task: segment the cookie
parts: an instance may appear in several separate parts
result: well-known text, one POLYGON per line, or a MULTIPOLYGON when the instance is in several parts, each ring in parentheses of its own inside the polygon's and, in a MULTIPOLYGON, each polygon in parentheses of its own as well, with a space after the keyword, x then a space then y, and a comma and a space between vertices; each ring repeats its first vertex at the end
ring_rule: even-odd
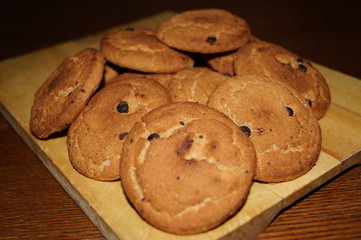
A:
POLYGON ((140 121, 141 117, 151 110, 169 102, 170 98, 165 88, 158 83, 152 80, 141 78, 129 78, 105 87, 95 94, 86 107, 69 129, 67 139, 69 158, 75 169, 83 175, 96 180, 109 181, 119 179, 119 163, 123 144, 135 122, 140 121))
POLYGON ((251 41, 239 49, 234 60, 234 70, 237 76, 252 74, 253 75, 266 76, 284 83, 298 91, 309 103, 316 118, 317 119, 321 119, 326 113, 331 101, 330 91, 326 81, 319 71, 307 61, 278 45, 263 41, 256 40, 258 41, 251 41))
POLYGON ((246 43, 250 37, 250 28, 246 21, 240 17, 236 16, 225 10, 219 9, 202 9, 196 10, 186 11, 175 15, 163 21, 156 26, 155 33, 158 39, 159 39, 168 45, 174 48, 189 52, 198 53, 216 53, 234 50, 246 43))
POLYGON ((229 78, 229 77, 214 71, 208 68, 204 67, 195 67, 195 68, 183 70, 176 73, 168 85, 167 89, 170 95, 173 102, 182 102, 186 101, 193 102, 197 102, 203 104, 207 104, 208 98, 219 85, 223 82, 229 78))
POLYGON ((292 180, 308 172, 314 165, 318 158, 321 148, 321 130, 306 100, 302 98, 300 94, 293 89, 280 82, 255 76, 247 75, 249 76, 235 77, 228 80, 219 86, 209 99, 208 106, 212 107, 224 113, 232 119, 250 138, 254 145, 257 157, 257 165, 255 179, 264 182, 279 182, 292 180))
POLYGON ((130 78, 139 77, 154 80, 158 82, 166 88, 167 88, 169 83, 173 78, 174 74, 165 74, 149 73, 149 74, 133 72, 124 72, 120 74, 107 81, 105 85, 109 85, 110 83, 114 83, 121 80, 125 78, 130 78))
POLYGON ((189 68, 193 66, 193 59, 187 55, 173 49, 172 49, 157 39, 152 31, 143 29, 138 29, 128 28, 130 29, 123 30, 107 35, 101 42, 101 51, 106 59, 108 61, 123 68, 149 73, 173 73, 185 68, 189 68))
POLYGON ((137 122, 125 141, 123 148, 121 166, 121 184, 128 199, 138 212, 147 222, 161 230, 177 234, 193 234, 206 231, 217 226, 233 215, 243 204, 249 192, 255 168, 255 153, 252 144, 244 133, 225 115, 213 109, 199 103, 183 102, 168 104, 158 108, 145 115, 141 122, 137 122))
POLYGON ((30 129, 33 135, 41 139, 47 138, 53 133, 58 132, 67 128, 84 108, 86 104, 101 82, 104 68, 104 59, 102 55, 98 50, 92 48, 88 48, 81 51, 74 56, 65 58, 61 64, 55 69, 35 93, 33 106, 31 110, 30 125, 30 129))

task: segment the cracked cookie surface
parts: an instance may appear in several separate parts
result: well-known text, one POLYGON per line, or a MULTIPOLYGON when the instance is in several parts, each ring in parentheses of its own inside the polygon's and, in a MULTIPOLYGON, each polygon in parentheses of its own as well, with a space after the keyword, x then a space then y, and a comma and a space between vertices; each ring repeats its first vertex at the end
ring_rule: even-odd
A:
POLYGON ((298 91, 308 102, 311 107, 316 119, 321 119, 328 110, 331 100, 330 90, 326 81, 320 72, 307 61, 278 45, 259 40, 253 40, 243 46, 233 55, 234 59, 234 68, 235 74, 239 76, 246 75, 252 75, 265 76, 284 83, 298 91))
POLYGON ((191 234, 206 231, 217 226, 235 213, 243 204, 249 191, 255 169, 255 153, 251 142, 245 134, 225 115, 213 109, 198 103, 183 102, 168 104, 154 110, 144 116, 141 122, 136 123, 126 140, 123 149, 121 165, 121 184, 126 195, 140 215, 151 224, 165 231, 180 234, 191 234))
POLYGON ((187 55, 173 49, 169 47, 157 39, 151 30, 141 29, 134 29, 129 29, 123 30, 107 35, 101 42, 101 51, 106 59, 110 62, 121 67, 147 73, 173 73, 186 68, 191 68, 193 65, 193 59, 187 55))
POLYGON ((104 64, 105 60, 98 50, 91 48, 87 48, 70 57, 65 58, 61 64, 57 67, 40 87, 35 94, 34 101, 31 111, 30 124, 30 129, 33 135, 41 139, 46 138, 52 134, 68 127, 84 108, 89 99, 99 86, 103 75, 104 64))
POLYGON ((128 134, 135 122, 140 121, 142 116, 153 109, 169 102, 170 98, 165 88, 157 82, 147 79, 135 77, 121 80, 102 89, 93 97, 87 106, 71 126, 68 133, 67 139, 69 158, 74 168, 84 175, 94 179, 106 181, 115 180, 119 179, 119 169, 122 146, 128 134))
POLYGON ((253 143, 256 151, 257 159, 257 165, 255 179, 264 182, 278 182, 292 180, 304 174, 311 169, 317 160, 321 149, 321 131, 316 119, 315 119, 307 102, 294 90, 282 83, 259 77, 248 75, 249 76, 234 77, 219 86, 209 99, 208 106, 212 107, 224 113, 232 119, 249 137, 253 143))
POLYGON ((223 75, 208 68, 204 67, 194 67, 196 68, 182 70, 173 75, 172 79, 169 83, 167 89, 170 95, 173 102, 182 102, 186 101, 191 102, 197 102, 203 104, 207 104, 208 99, 215 89, 223 82, 229 78, 223 75))
POLYGON ((245 20, 228 12, 228 11, 220 9, 203 9, 199 10, 186 11, 176 15, 158 24, 155 30, 156 37, 171 47, 185 51, 199 53, 216 53, 230 51, 238 48, 247 42, 250 37, 250 29, 245 20))
POLYGON ((123 80, 121 79, 139 77, 154 80, 158 82, 163 86, 166 88, 167 88, 169 83, 172 79, 174 75, 175 74, 169 73, 170 74, 164 73, 166 74, 158 73, 160 74, 154 73, 141 73, 135 72, 137 73, 131 72, 126 72, 119 74, 110 79, 105 85, 106 86, 110 84, 115 83, 118 81, 119 81, 123 80))

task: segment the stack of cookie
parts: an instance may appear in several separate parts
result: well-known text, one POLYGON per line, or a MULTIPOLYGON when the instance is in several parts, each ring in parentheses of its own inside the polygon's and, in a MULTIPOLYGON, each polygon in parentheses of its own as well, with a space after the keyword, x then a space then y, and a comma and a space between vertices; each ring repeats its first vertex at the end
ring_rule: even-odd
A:
POLYGON ((121 180, 121 186, 130 203, 145 220, 159 229, 176 234, 191 234, 203 232, 216 227, 234 214, 245 203, 252 181, 279 182, 292 180, 308 172, 317 161, 321 148, 321 131, 317 121, 325 115, 330 103, 330 91, 324 78, 310 63, 280 46, 263 41, 252 36, 249 25, 241 18, 221 9, 204 9, 180 13, 158 24, 155 30, 128 28, 105 36, 97 47, 85 49, 74 56, 65 59, 36 92, 30 120, 30 129, 34 136, 45 139, 57 132, 68 128, 67 139, 69 158, 75 169, 83 175, 96 180, 107 181, 121 180))

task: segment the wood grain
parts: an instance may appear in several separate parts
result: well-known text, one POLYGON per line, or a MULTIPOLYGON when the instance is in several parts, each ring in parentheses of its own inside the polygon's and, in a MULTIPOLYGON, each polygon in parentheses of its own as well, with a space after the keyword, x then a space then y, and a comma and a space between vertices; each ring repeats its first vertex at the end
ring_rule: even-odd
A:
MULTIPOLYGON (((9 189, 0 195, 4 200, 0 205, 2 210, 12 206, 12 211, 2 211, 1 219, 6 219, 6 223, 1 226, 1 235, 6 237, 27 238, 61 239, 66 238, 72 239, 91 238, 97 239, 102 237, 98 232, 79 210, 74 203, 44 169, 37 159, 14 133, 6 122, 2 122, 1 127, 2 159, 10 159, 1 167, 2 175, 6 175, 8 180, 4 182, 0 189, 9 189), (18 201, 11 200, 13 196, 18 196, 18 201), (7 144, 7 139, 15 144, 7 144), (74 219, 79 225, 68 219, 74 219), (53 208, 61 210, 56 212, 53 208)), ((355 237, 360 237, 359 225, 360 221, 360 205, 356 196, 360 196, 359 181, 360 171, 358 167, 350 170, 343 175, 304 199, 288 208, 279 215, 259 238, 288 239, 324 237, 335 237, 341 239, 355 237), (301 209, 287 216, 287 212, 300 205, 301 209), (319 199, 328 198, 328 201, 317 204, 319 199), (336 218, 345 213, 344 221, 336 218), (314 209, 318 214, 311 214, 309 209, 314 209), (312 202, 304 205, 301 204, 307 200, 312 202), (324 190, 326 194, 316 195, 324 190), (335 189, 340 191, 333 196, 335 189), (326 190, 331 184, 331 190, 326 190), (342 185, 346 182, 351 185, 342 185), (313 196, 317 199, 312 201, 313 196), (285 214, 286 218, 281 220, 285 214), (349 211, 344 209, 353 209, 349 211)), ((341 102, 350 95, 348 91, 345 95, 340 94, 339 101, 335 104, 331 115, 340 115, 348 122, 348 126, 359 129, 358 121, 353 118, 359 114, 354 110, 350 111, 350 104, 358 105, 358 101, 341 102)), ((345 145, 354 145, 358 133, 354 133, 352 141, 337 148, 324 149, 332 159, 342 159, 348 153, 342 151, 345 145)), ((342 145, 347 134, 341 129, 326 141, 337 146, 342 145)), ((41 55, 37 55, 35 62, 38 67, 44 65, 48 67, 56 66, 56 60, 45 58, 41 55)), ((293 203, 292 199, 285 202, 281 206, 269 203, 274 211, 268 211, 265 216, 271 219, 276 215, 279 209, 293 203)), ((330 133, 334 133, 340 122, 330 117, 322 124, 328 127, 330 133)), ((340 165, 342 172, 359 161, 360 156, 356 154, 350 159, 354 162, 340 165)), ((24 76, 31 81, 30 75, 40 79, 47 75, 30 72, 24 76)), ((342 76, 340 88, 344 86, 347 78, 344 74, 336 73, 342 76)), ((28 103, 24 102, 19 104, 10 103, 11 106, 26 107, 28 103)), ((324 174, 333 175, 339 168, 332 168, 324 174)), ((354 88, 355 84, 351 81, 351 88, 357 97, 358 89, 354 88)), ((287 199, 287 186, 284 186, 282 196, 287 199)), ((250 230, 259 227, 255 224, 251 224, 245 234, 250 230)), ((263 14, 268 4, 258 7, 263 14)), ((76 42, 70 42, 69 47, 76 49, 76 42)), ((288 44, 296 44, 296 39, 289 39, 288 44)), ((17 69, 11 69, 8 64, 6 68, 16 73, 17 69)), ((25 62, 20 62, 20 66, 25 67, 25 62)), ((303 189, 297 194, 304 195, 303 189)), ((15 98, 22 98, 20 93, 15 98)), ((352 63, 347 65, 345 69, 350 67, 352 63)), ((22 88, 23 84, 15 88, 22 88)), ((333 176, 324 176, 328 179, 333 176)), ((236 237, 231 234, 227 237, 236 237)), ((267 35, 267 29, 263 33, 267 35)), ((317 59, 305 56, 313 60, 317 59)), ((283 37, 288 36, 285 32, 283 37)), ((280 37, 279 40, 286 41, 280 37)), ((4 75, 0 75, 2 80, 4 75)))

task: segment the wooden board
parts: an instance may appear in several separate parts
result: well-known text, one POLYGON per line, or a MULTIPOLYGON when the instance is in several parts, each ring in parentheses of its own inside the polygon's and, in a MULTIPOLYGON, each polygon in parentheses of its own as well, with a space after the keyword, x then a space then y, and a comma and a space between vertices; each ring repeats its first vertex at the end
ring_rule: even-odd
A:
POLYGON ((305 175, 295 180, 283 183, 273 184, 254 183, 251 188, 250 194, 244 206, 236 215, 220 226, 210 231, 200 234, 189 236, 178 236, 161 231, 147 224, 128 203, 123 193, 119 182, 102 182, 89 179, 81 175, 73 169, 68 159, 65 136, 40 141, 32 136, 29 131, 30 110, 33 102, 33 94, 48 76, 60 63, 66 56, 72 55, 99 40, 107 33, 126 27, 145 27, 152 28, 160 21, 174 14, 173 12, 163 12, 154 16, 121 26, 84 38, 68 42, 0 62, 0 110, 17 132, 37 155, 42 162, 104 235, 108 239, 220 239, 250 239, 254 238, 265 229, 280 210, 286 207, 346 169, 361 162, 361 81, 325 67, 315 64, 325 77, 331 89, 332 99, 331 107, 324 118, 320 120, 323 135, 322 151, 315 167, 305 175))

